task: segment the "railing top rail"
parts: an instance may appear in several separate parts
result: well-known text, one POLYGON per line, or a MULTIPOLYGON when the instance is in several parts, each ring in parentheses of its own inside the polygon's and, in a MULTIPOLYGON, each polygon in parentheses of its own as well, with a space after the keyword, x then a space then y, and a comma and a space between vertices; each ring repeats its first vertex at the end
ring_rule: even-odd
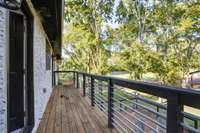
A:
POLYGON ((66 73, 73 72, 85 75, 86 76, 91 76, 95 79, 105 81, 107 81, 111 79, 113 84, 115 85, 119 85, 119 86, 128 88, 134 90, 146 93, 160 97, 165 98, 167 98, 173 96, 178 96, 180 100, 181 104, 189 106, 196 108, 200 108, 200 91, 193 90, 184 88, 160 85, 154 83, 150 83, 141 81, 136 81, 127 79, 119 78, 108 76, 99 75, 76 71, 53 71, 56 73, 66 73))

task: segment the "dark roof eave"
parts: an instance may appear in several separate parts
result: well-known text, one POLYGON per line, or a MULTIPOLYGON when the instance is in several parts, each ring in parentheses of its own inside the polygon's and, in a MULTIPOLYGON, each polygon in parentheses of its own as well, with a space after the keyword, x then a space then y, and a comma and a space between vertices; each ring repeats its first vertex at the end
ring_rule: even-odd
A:
POLYGON ((58 15, 59 13, 58 22, 58 27, 59 39, 58 43, 59 47, 58 45, 58 50, 57 54, 59 57, 60 60, 62 55, 62 49, 61 51, 62 47, 62 38, 63 40, 62 36, 63 30, 63 26, 64 12, 64 0, 60 0, 57 2, 61 2, 57 4, 61 7, 58 7, 58 15))
POLYGON ((50 0, 46 1, 42 0, 32 0, 34 6, 37 11, 41 13, 40 14, 44 21, 42 23, 50 41, 54 52, 54 55, 60 58, 61 58, 61 54, 62 54, 61 50, 62 44, 62 35, 64 12, 64 0, 50 0))

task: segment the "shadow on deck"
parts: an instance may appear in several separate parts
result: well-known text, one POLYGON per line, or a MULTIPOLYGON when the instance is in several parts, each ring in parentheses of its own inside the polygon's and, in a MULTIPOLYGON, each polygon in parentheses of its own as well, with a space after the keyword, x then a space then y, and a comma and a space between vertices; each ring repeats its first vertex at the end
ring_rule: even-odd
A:
POLYGON ((117 131, 112 130, 107 127, 107 123, 106 119, 100 111, 95 107, 91 107, 87 99, 87 98, 82 97, 80 92, 72 85, 70 84, 71 85, 61 86, 57 86, 54 90, 50 98, 44 114, 43 115, 43 119, 42 117, 38 130, 37 128, 37 133, 108 133, 115 132, 117 131))

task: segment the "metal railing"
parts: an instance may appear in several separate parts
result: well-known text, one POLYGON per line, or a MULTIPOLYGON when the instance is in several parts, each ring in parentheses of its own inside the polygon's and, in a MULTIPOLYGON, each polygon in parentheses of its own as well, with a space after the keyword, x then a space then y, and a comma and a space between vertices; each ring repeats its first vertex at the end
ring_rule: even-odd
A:
POLYGON ((200 109, 200 92, 189 89, 171 87, 148 83, 130 80, 98 75, 90 74, 82 72, 72 71, 55 71, 54 76, 58 73, 71 73, 76 88, 81 88, 84 97, 89 97, 91 106, 97 106, 104 115, 108 122, 108 128, 115 128, 120 132, 148 133, 200 133, 200 119, 199 114, 195 114, 190 112, 186 112, 184 107, 187 106, 197 109, 200 109), (164 99, 163 102, 158 102, 158 99, 164 99))

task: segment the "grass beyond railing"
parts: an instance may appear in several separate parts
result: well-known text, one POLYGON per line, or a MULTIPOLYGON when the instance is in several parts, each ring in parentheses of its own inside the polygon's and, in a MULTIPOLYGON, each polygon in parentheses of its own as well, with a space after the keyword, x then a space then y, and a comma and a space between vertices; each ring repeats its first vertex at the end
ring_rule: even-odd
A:
POLYGON ((192 114, 192 112, 187 113, 184 109, 184 106, 189 106, 196 109, 200 109, 200 92, 187 89, 164 86, 142 82, 111 77, 105 76, 95 75, 81 72, 71 71, 56 71, 54 75, 64 73, 70 74, 71 79, 74 81, 76 88, 82 88, 83 96, 87 96, 90 100, 92 106, 97 106, 101 110, 108 122, 108 127, 117 129, 120 132, 124 132, 149 133, 200 133, 200 119, 197 114, 192 114))

